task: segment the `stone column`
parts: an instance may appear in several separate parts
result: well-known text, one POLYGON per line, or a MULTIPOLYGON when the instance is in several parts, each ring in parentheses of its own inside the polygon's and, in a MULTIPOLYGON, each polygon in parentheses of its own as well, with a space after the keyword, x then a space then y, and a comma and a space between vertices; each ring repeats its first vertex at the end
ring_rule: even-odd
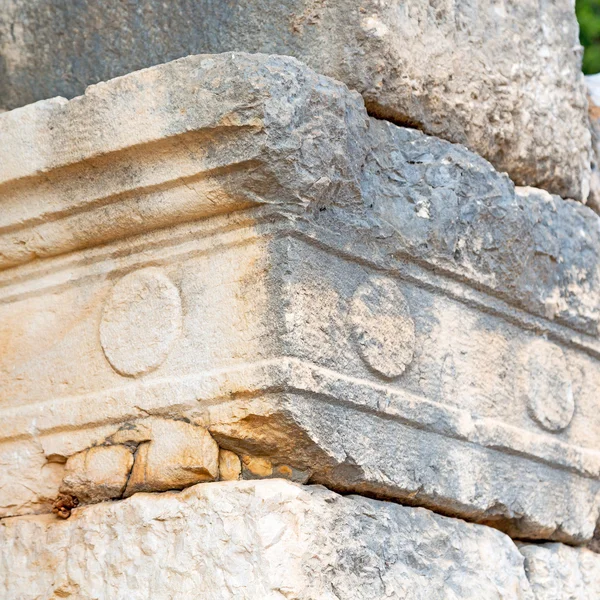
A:
POLYGON ((493 599, 596 598, 600 557, 580 547, 591 542, 600 512, 600 337, 600 218, 587 207, 537 188, 521 187, 467 147, 368 115, 361 94, 289 57, 230 53, 187 57, 89 87, 81 97, 41 101, 0 114, 0 343, 0 589, 5 598, 454 598, 493 599))

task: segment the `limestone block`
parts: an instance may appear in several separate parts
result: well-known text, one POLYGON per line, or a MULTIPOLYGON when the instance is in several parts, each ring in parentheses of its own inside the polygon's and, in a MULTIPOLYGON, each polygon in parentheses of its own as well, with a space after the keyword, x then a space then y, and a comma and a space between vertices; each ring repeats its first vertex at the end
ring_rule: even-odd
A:
POLYGON ((133 464, 133 456, 131 450, 124 446, 97 446, 73 455, 67 460, 65 475, 60 488, 60 493, 73 495, 81 502, 92 503, 121 497, 125 489, 133 464))
POLYGON ((44 516, 9 519, 0 522, 0 595, 5 598, 38 599, 58 597, 152 599, 191 598, 250 600, 281 598, 335 600, 402 598, 409 600, 432 598, 487 600, 534 600, 523 567, 523 558, 510 539, 498 531, 439 516, 421 508, 413 508, 357 497, 342 497, 321 487, 303 487, 279 480, 252 482, 224 482, 197 485, 178 494, 137 495, 125 501, 76 509, 68 521, 58 521, 44 516))
POLYGON ((218 478, 219 448, 206 429, 182 421, 151 418, 124 426, 110 438, 111 442, 119 444, 131 442, 138 444, 133 465, 124 493, 125 498, 139 491, 163 491, 173 489, 180 489, 204 481, 212 481, 218 478))
POLYGON ((218 447, 271 464, 272 475, 321 483, 345 493, 358 492, 423 505, 448 514, 495 526, 518 537, 584 544, 591 539, 600 511, 600 414, 596 407, 600 378, 600 218, 586 207, 533 188, 520 188, 467 148, 368 117, 360 95, 288 57, 234 54, 189 57, 95 86, 79 99, 42 102, 0 114, 3 143, 0 147, 0 387, 0 484, 0 516, 50 511, 68 458, 93 446, 128 444, 137 451, 129 489, 168 489, 218 477, 218 447))
POLYGON ((317 71, 340 80, 361 93, 371 113, 455 142, 464 144, 510 175, 517 184, 540 187, 562 196, 583 200, 588 196, 590 172, 590 137, 587 125, 585 88, 581 71, 581 53, 573 0, 555 0, 551 2, 496 0, 442 0, 430 3, 419 0, 336 0, 248 0, 244 1, 180 0, 166 4, 158 0, 144 0, 133 5, 114 0, 97 3, 82 0, 66 3, 54 0, 41 3, 30 0, 2 0, 0 14, 0 106, 12 108, 58 94, 70 98, 83 92, 87 85, 190 54, 235 51, 278 53, 297 57, 317 71))
POLYGON ((583 548, 574 548, 556 543, 536 545, 521 545, 520 549, 525 558, 525 569, 536 600, 596 600, 600 595, 600 555, 583 548))

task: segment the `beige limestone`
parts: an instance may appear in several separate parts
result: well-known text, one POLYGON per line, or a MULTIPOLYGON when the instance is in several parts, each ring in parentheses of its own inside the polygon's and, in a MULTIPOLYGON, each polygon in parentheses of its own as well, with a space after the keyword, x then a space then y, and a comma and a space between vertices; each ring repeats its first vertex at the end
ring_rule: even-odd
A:
POLYGON ((242 470, 240 458, 234 453, 228 450, 220 449, 219 452, 219 479, 225 481, 235 481, 240 479, 242 470))
POLYGON ((180 489, 199 482, 216 480, 218 476, 218 465, 219 449, 217 444, 205 429, 182 421, 150 418, 122 428, 109 438, 112 443, 133 443, 137 444, 133 466, 124 492, 125 498, 139 491, 162 491, 172 489, 180 489))
POLYGON ((293 598, 297 600, 378 600, 383 598, 469 600, 534 600, 523 567, 523 558, 509 538, 495 530, 436 515, 424 509, 405 507, 355 496, 343 497, 321 487, 304 487, 280 480, 251 482, 227 482, 200 484, 180 493, 138 494, 124 501, 77 508, 66 522, 45 516, 12 518, 0 521, 0 596, 22 600, 58 598, 126 598, 130 600, 169 600, 176 598, 255 600, 293 598))
POLYGON ((518 188, 482 158, 457 145, 368 117, 361 96, 290 58, 236 54, 189 57, 91 87, 82 98, 45 101, 0 115, 4 145, 0 145, 0 382, 0 516, 50 512, 70 457, 98 445, 127 445, 137 452, 126 492, 172 489, 218 478, 218 448, 270 461, 273 476, 320 483, 344 493, 361 493, 412 503, 497 527, 517 537, 585 544, 591 539, 600 509, 600 420, 596 391, 600 385, 600 242, 598 216, 585 207, 538 190, 518 188))
POLYGON ((79 502, 92 503, 121 497, 126 487, 133 464, 133 455, 130 449, 124 446, 97 446, 70 456, 67 461, 65 474, 60 489, 60 493, 74 495, 79 502))

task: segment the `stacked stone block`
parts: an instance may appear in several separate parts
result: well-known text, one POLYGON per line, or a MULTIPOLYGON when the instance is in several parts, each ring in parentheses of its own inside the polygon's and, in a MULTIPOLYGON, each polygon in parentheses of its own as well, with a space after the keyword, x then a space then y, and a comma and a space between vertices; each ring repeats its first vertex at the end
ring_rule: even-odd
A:
MULTIPOLYGON (((497 27, 484 37, 470 3, 425 8, 417 3, 374 3, 364 6, 285 3, 258 28, 249 27, 264 2, 222 8, 237 18, 219 26, 221 45, 234 38, 250 50, 270 31, 271 50, 298 55, 324 75, 289 57, 233 52, 192 56, 99 83, 76 98, 43 100, 0 114, 0 415, 0 586, 6 598, 532 598, 598 598, 600 561, 593 538, 600 513, 600 219, 586 205, 590 159, 587 107, 576 56, 553 46, 572 42, 573 16, 561 2, 543 9, 544 35, 526 56, 520 49, 532 32, 516 25, 538 7, 482 3, 478 10, 497 27), (508 28, 519 43, 511 45, 525 74, 542 72, 532 96, 517 92, 518 69, 506 80, 487 79, 484 55, 496 53, 508 28), (414 45, 445 55, 430 42, 443 30, 450 54, 430 71, 431 93, 417 93, 425 75, 414 45), (451 66, 457 78, 442 105, 434 100, 451 66), (471 97, 477 81, 483 91, 491 80, 488 104, 471 97), (498 141, 518 121, 519 141, 498 141), (478 67, 457 69, 464 51, 478 67), (543 96, 549 104, 545 114, 530 101, 543 96), (486 128, 473 115, 483 106, 486 128), (379 72, 381 86, 363 83, 379 72), (537 125, 543 113, 555 130, 537 125), (510 107, 495 120, 500 100, 510 107), (295 14, 290 32, 280 24, 295 14)), ((20 35, 0 46, 9 68, 13 104, 37 56, 31 52, 17 70, 11 43, 26 47, 28 19, 21 19, 20 35)), ((134 55, 94 63, 86 78, 103 68, 126 69, 134 55)), ((7 14, 23 15, 29 3, 11 2, 7 14)), ((209 18, 197 39, 214 39, 209 18)), ((51 69, 37 83, 54 85, 51 69)))

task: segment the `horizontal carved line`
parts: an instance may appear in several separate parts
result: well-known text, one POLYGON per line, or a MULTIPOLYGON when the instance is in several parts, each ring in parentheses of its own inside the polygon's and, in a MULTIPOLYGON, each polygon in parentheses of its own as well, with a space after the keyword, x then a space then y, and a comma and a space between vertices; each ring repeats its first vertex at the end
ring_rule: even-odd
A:
POLYGON ((160 414, 161 410, 177 408, 183 410, 205 409, 234 399, 239 392, 247 398, 286 392, 315 395, 318 402, 328 401, 371 413, 431 433, 542 463, 589 478, 600 479, 600 452, 567 444, 546 434, 537 434, 501 422, 495 419, 474 417, 467 411, 432 401, 407 391, 344 375, 296 358, 284 357, 276 359, 244 364, 194 375, 136 381, 119 388, 86 395, 59 399, 0 411, 0 440, 6 441, 122 422, 151 414, 160 414))

